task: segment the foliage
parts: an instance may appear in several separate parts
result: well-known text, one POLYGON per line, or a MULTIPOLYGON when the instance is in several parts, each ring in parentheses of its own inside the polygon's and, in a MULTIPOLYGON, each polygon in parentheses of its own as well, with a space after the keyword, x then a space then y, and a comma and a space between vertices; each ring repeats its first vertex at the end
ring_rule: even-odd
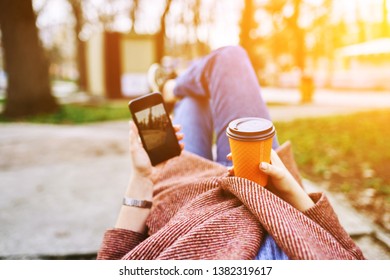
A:
MULTIPOLYGON (((131 117, 127 107, 127 104, 124 100, 123 102, 109 103, 101 105, 80 105, 76 104, 62 105, 59 111, 55 113, 51 114, 46 114, 25 118, 20 118, 12 121, 20 121, 38 123, 63 124, 77 124, 95 122, 113 120, 124 119, 128 119, 131 117)), ((11 121, 3 116, 0 116, 0 122, 6 122, 11 121)))

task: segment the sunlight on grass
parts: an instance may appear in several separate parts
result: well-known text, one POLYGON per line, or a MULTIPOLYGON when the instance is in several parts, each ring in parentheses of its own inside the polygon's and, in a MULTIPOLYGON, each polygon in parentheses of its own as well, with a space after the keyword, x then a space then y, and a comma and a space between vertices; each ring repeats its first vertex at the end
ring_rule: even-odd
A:
POLYGON ((390 165, 390 146, 386 136, 390 134, 390 126, 388 125, 390 118, 390 110, 382 110, 355 114, 347 116, 330 117, 298 120, 290 122, 277 122, 275 125, 278 131, 278 136, 281 143, 289 139, 293 142, 294 148, 298 163, 300 167, 306 175, 314 179, 327 180, 336 177, 346 178, 351 177, 369 178, 378 176, 382 178, 390 176, 386 170, 389 163, 390 165))
POLYGON ((295 156, 299 167, 304 177, 317 182, 328 182, 329 190, 345 193, 360 207, 373 208, 377 207, 376 211, 385 211, 389 210, 390 194, 390 145, 388 139, 390 135, 390 110, 380 110, 368 112, 358 113, 346 116, 338 116, 297 120, 290 122, 275 122, 280 142, 288 140, 292 142, 295 156), (361 202, 363 196, 372 197, 365 202, 361 202))
MULTIPOLYGON (((108 103, 101 105, 83 105, 73 104, 65 105, 61 106, 59 111, 53 114, 47 114, 31 117, 22 118, 15 121, 39 123, 62 124, 77 124, 94 122, 125 119, 130 119, 131 116, 128 109, 127 105, 127 101, 120 102, 108 103)), ((7 121, 3 116, 0 120, 1 122, 7 121)))

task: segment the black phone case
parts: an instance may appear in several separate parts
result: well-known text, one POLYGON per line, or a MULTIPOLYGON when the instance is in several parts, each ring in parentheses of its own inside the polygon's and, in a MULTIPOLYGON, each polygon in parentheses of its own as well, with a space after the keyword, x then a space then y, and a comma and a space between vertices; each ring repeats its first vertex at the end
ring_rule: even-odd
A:
POLYGON ((166 106, 160 93, 152 93, 135 99, 129 102, 129 109, 132 115, 133 120, 137 127, 143 145, 150 159, 153 166, 165 161, 181 154, 181 149, 168 114, 167 113, 166 106))

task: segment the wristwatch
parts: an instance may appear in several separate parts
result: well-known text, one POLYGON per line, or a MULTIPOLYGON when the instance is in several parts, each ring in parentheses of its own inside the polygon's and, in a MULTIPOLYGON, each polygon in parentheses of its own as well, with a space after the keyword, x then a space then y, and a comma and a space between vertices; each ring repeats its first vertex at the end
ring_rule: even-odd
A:
POLYGON ((151 208, 152 206, 152 202, 147 200, 140 200, 132 198, 126 197, 124 197, 122 203, 123 205, 128 206, 143 208, 151 208))

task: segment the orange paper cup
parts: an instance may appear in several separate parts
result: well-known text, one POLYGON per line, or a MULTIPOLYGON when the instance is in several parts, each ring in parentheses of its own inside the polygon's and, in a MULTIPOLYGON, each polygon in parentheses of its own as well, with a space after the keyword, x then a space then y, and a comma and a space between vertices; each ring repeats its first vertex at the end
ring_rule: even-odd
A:
POLYGON ((270 162, 270 158, 272 146, 272 139, 275 134, 275 129, 272 123, 268 120, 260 118, 242 118, 230 122, 227 128, 226 133, 228 137, 231 150, 235 176, 245 178, 255 182, 262 186, 267 185, 268 179, 267 175, 260 171, 259 166, 260 162, 270 162))

